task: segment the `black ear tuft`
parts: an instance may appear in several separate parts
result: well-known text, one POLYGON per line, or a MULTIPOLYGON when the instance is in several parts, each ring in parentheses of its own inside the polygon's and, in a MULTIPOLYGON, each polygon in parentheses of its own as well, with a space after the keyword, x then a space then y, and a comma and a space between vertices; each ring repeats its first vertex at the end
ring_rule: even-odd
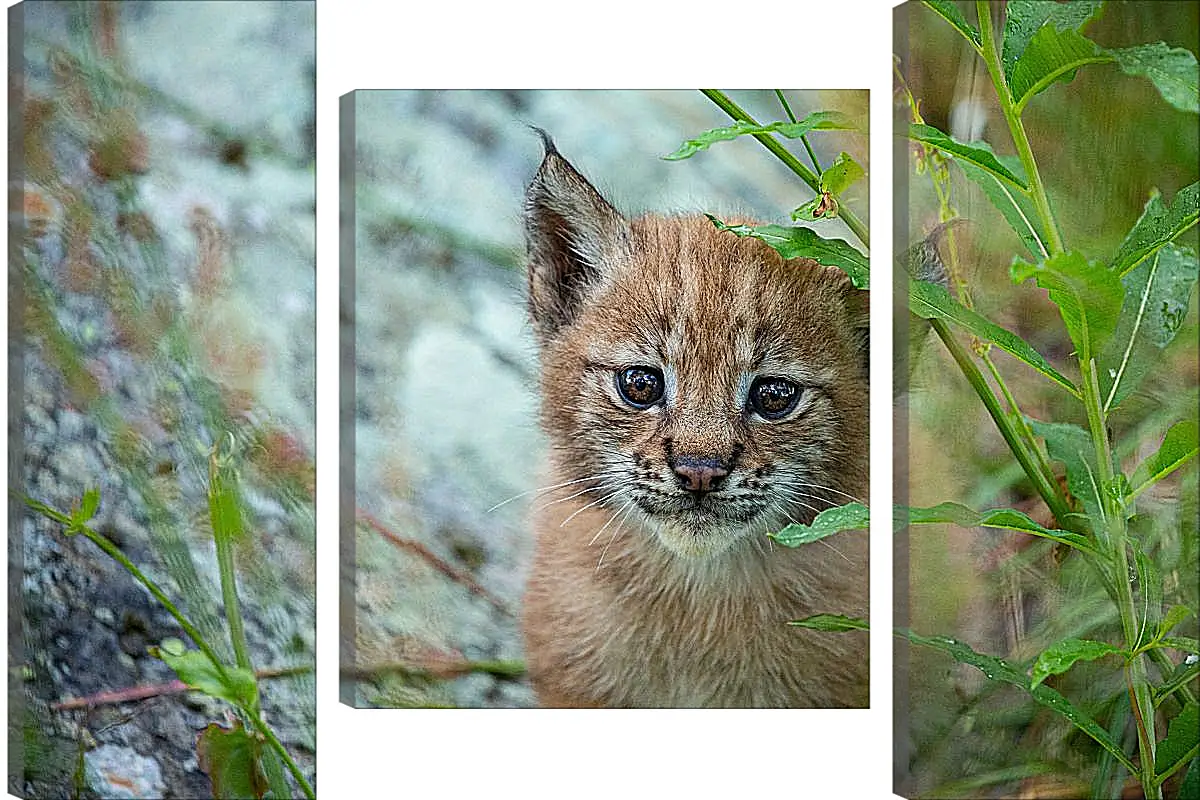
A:
POLYGON ((529 307, 537 334, 544 341, 573 320, 587 294, 611 267, 612 261, 628 251, 629 224, 571 164, 559 154, 550 136, 542 129, 531 126, 541 136, 545 152, 542 162, 526 192, 525 225, 529 263, 528 268, 529 307))

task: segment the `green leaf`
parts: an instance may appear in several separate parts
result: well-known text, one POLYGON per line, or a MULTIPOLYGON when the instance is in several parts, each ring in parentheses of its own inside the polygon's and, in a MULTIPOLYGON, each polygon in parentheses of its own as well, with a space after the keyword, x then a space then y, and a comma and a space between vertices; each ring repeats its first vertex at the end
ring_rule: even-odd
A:
POLYGON ((224 666, 225 676, 205 654, 198 650, 188 650, 180 654, 174 654, 161 647, 157 654, 176 674, 181 681, 193 689, 241 707, 250 706, 257 695, 257 686, 254 674, 249 670, 229 665, 224 666))
POLYGON ((856 501, 845 505, 827 509, 819 513, 810 525, 792 524, 769 537, 786 546, 795 547, 817 541, 842 531, 865 529, 869 527, 869 512, 866 506, 856 501))
POLYGON ((73 516, 72 521, 78 525, 84 525, 94 517, 100 502, 100 491, 96 487, 85 491, 82 497, 80 507, 78 513, 73 516))
POLYGON ((939 650, 949 655, 957 661, 980 669, 988 679, 1008 683, 1030 693, 1034 700, 1066 718, 1079 729, 1092 738, 1132 772, 1136 773, 1136 767, 1108 732, 1082 710, 1076 707, 1054 689, 1044 684, 1033 687, 1025 674, 1003 660, 976 652, 966 644, 946 637, 926 637, 907 631, 899 630, 898 634, 906 637, 915 644, 939 650))
POLYGON ((1154 704, 1156 708, 1166 698, 1188 684, 1193 680, 1200 676, 1200 660, 1195 660, 1191 663, 1183 662, 1177 665, 1171 676, 1159 687, 1154 690, 1154 704))
POLYGON ((1135 469, 1130 482, 1132 487, 1128 496, 1134 497, 1196 456, 1200 446, 1200 424, 1195 420, 1184 420, 1172 426, 1168 431, 1158 451, 1144 461, 1135 469))
POLYGON ((1071 638, 1054 643, 1037 657, 1031 672, 1032 686, 1036 688, 1049 676, 1066 672, 1077 662, 1082 660, 1087 661, 1095 660, 1106 655, 1123 653, 1121 649, 1105 642, 1071 638))
POLYGON ((1010 88, 1015 104, 1015 110, 1018 115, 1029 100, 1056 81, 1071 81, 1078 67, 1093 63, 1104 63, 1114 61, 1114 56, 1098 45, 1072 29, 1058 30, 1053 26, 1045 25, 1038 29, 1013 67, 1010 88))
POLYGON ((1095 452, 1089 433, 1080 427, 1066 423, 1046 423, 1026 417, 1034 433, 1045 440, 1049 457, 1066 465, 1068 486, 1072 495, 1081 501, 1088 516, 1093 522, 1093 528, 1100 537, 1107 537, 1107 525, 1104 513, 1095 452))
MULTIPOLYGON (((61 524, 70 527, 72 523, 71 517, 58 510, 27 495, 22 495, 23 502, 32 509, 61 524)), ((70 535, 77 531, 67 530, 70 535)))
POLYGON ((1161 360, 1160 350, 1170 343, 1181 326, 1188 309, 1193 288, 1200 273, 1200 261, 1190 249, 1168 244, 1132 269, 1121 279, 1125 295, 1114 334, 1097 357, 1098 379, 1105 412, 1111 411, 1131 394, 1148 371, 1161 360))
POLYGON ((1176 800, 1187 800, 1187 798, 1200 798, 1200 756, 1196 756, 1193 760, 1184 779, 1179 786, 1176 796, 1176 800))
POLYGON ((1087 363, 1103 346, 1114 332, 1124 299, 1124 289, 1117 275, 1102 265, 1089 261, 1077 251, 1056 255, 1045 261, 1034 264, 1018 261, 1012 265, 1013 282, 1021 282, 1033 276, 1040 287, 1048 290, 1050 300, 1057 305, 1068 332, 1082 363, 1087 363))
POLYGON ((790 621, 788 625, 823 631, 838 632, 856 630, 869 630, 869 623, 864 619, 832 614, 817 614, 800 620, 790 621))
MULTIPOLYGON (((1026 193, 1018 191, 991 173, 965 160, 955 160, 966 177, 977 184, 1019 237, 1033 256, 1042 260, 1050 254, 1044 242, 1045 237, 1040 228, 1039 216, 1034 203, 1026 193)), ((995 156, 1000 163, 1015 174, 1021 171, 1019 159, 1013 156, 995 156)), ((974 146, 991 150, 987 142, 975 142, 974 146)))
POLYGON ((977 50, 981 48, 982 44, 981 36, 978 30, 966 20, 962 13, 952 0, 924 0, 924 5, 947 21, 974 45, 977 50))
POLYGON ((831 165, 822 172, 820 183, 820 191, 837 194, 843 191, 865 175, 864 169, 847 152, 841 152, 831 165))
POLYGON ((909 307, 914 314, 925 319, 939 318, 951 321, 961 326, 982 340, 990 342, 1052 380, 1076 397, 1081 395, 1072 382, 1057 371, 1038 353, 1017 335, 991 322, 982 316, 960 304, 952 297, 946 288, 927 281, 913 280, 909 282, 909 307))
POLYGON ((1200 655, 1200 641, 1191 637, 1165 637, 1158 641, 1164 646, 1193 654, 1200 655))
POLYGON ((822 219, 832 219, 837 217, 840 211, 838 201, 828 194, 822 193, 791 212, 791 220, 796 221, 814 221, 822 219))
POLYGON ((1136 602, 1143 614, 1143 619, 1139 626, 1138 639, 1135 647, 1139 647, 1154 638, 1154 634, 1161 621, 1163 598, 1163 582, 1160 570, 1155 562, 1143 549, 1139 541, 1130 536, 1129 540, 1134 552, 1138 594, 1136 602))
POLYGON ((997 159, 990 147, 982 146, 978 143, 968 144, 960 142, 932 126, 913 122, 909 128, 908 138, 936 148, 957 159, 974 165, 1003 181, 1024 191, 1028 189, 1024 180, 997 159))
POLYGON ((201 768, 211 779, 214 798, 265 798, 268 788, 266 778, 259 766, 259 756, 263 749, 261 742, 242 726, 240 722, 235 722, 232 728, 224 728, 215 723, 209 724, 200 734, 197 741, 197 759, 201 768))
POLYGON ((946 502, 927 508, 895 506, 896 518, 899 524, 924 524, 947 523, 963 527, 987 527, 1017 531, 1056 541, 1089 552, 1094 552, 1094 548, 1087 538, 1072 532, 1048 529, 1038 524, 1021 512, 1011 509, 1001 508, 978 512, 957 503, 946 502))
POLYGON ((1158 744, 1155 756, 1155 781, 1160 782, 1185 764, 1187 760, 1196 756, 1197 748, 1200 743, 1200 705, 1194 702, 1186 704, 1180 712, 1169 724, 1166 738, 1158 744))
POLYGON ((1123 72, 1129 75, 1145 77, 1152 82, 1166 101, 1178 110, 1200 114, 1200 72, 1195 54, 1183 48, 1173 48, 1162 42, 1133 47, 1110 50, 1123 72))
POLYGON ((718 142, 734 140, 740 136, 777 133, 791 139, 795 139, 814 130, 857 130, 858 126, 845 114, 832 111, 816 111, 796 123, 786 122, 774 122, 767 124, 756 124, 743 121, 737 121, 730 125, 712 129, 684 142, 676 151, 663 157, 664 160, 679 160, 688 158, 718 142))
POLYGON ((1011 0, 1006 7, 1006 19, 1002 51, 1002 60, 1006 78, 1011 83, 1013 68, 1035 34, 1043 25, 1050 24, 1057 30, 1078 29, 1093 18, 1103 5, 1102 1, 1082 0, 1066 3, 1060 3, 1053 0, 1011 0))
POLYGON ((1110 267, 1123 277, 1160 248, 1197 223, 1200 213, 1200 181, 1177 190, 1169 207, 1164 203, 1160 194, 1156 190, 1152 193, 1140 217, 1121 243, 1110 267))
POLYGON ((860 252, 843 240, 823 238, 811 229, 803 227, 728 225, 711 215, 706 215, 718 230, 730 232, 743 237, 748 236, 759 239, 773 248, 785 259, 800 258, 812 259, 823 265, 838 267, 847 273, 854 287, 860 289, 869 289, 869 261, 860 252))
POLYGON ((219 541, 238 542, 244 537, 244 527, 241 509, 241 501, 236 479, 227 467, 220 466, 214 463, 210 469, 210 479, 208 497, 210 520, 214 536, 219 541))
POLYGON ((1185 619, 1195 614, 1190 608, 1180 605, 1176 605, 1171 607, 1163 617, 1156 630, 1154 638, 1161 639, 1165 636, 1177 625, 1185 619))

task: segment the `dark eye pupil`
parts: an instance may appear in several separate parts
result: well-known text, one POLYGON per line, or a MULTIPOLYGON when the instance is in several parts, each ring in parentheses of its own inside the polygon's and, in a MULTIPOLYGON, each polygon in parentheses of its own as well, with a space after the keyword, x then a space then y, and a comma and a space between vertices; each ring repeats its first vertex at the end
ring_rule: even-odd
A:
POLYGON ((649 407, 660 400, 663 394, 663 378, 661 372, 653 368, 641 367, 631 367, 618 374, 618 388, 623 398, 627 402, 636 407, 643 408, 649 407))
POLYGON ((751 390, 751 403, 755 411, 767 418, 779 418, 790 412, 795 405, 799 395, 799 388, 793 383, 784 379, 775 378, 758 380, 751 390))

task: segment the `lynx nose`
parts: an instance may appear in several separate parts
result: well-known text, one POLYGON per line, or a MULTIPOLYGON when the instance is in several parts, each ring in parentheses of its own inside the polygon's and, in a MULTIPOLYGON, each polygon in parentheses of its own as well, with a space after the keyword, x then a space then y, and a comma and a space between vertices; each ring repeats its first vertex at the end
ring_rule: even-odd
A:
POLYGON ((683 457, 676 460, 672 468, 678 477, 683 488, 690 492, 703 493, 713 491, 719 488, 725 477, 729 474, 727 469, 716 459, 708 458, 693 458, 683 457))

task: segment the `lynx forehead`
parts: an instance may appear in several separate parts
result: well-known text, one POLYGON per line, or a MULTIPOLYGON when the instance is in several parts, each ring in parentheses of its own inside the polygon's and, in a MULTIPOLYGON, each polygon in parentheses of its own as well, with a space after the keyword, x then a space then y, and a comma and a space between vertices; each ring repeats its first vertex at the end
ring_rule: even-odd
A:
POLYGON ((631 220, 618 213, 546 140, 546 155, 528 191, 529 309, 540 352, 543 426, 551 437, 551 483, 536 515, 537 551, 526 599, 526 638, 534 684, 545 703, 579 705, 845 705, 864 698, 865 659, 840 676, 806 677, 803 666, 852 643, 800 634, 782 624, 829 601, 837 609, 865 609, 865 540, 836 551, 769 553, 765 534, 792 522, 808 522, 821 510, 865 495, 867 468, 866 365, 867 294, 854 290, 843 272, 804 260, 786 261, 764 243, 717 230, 705 217, 646 216, 631 220), (695 661, 697 648, 737 668, 713 675, 695 661))

